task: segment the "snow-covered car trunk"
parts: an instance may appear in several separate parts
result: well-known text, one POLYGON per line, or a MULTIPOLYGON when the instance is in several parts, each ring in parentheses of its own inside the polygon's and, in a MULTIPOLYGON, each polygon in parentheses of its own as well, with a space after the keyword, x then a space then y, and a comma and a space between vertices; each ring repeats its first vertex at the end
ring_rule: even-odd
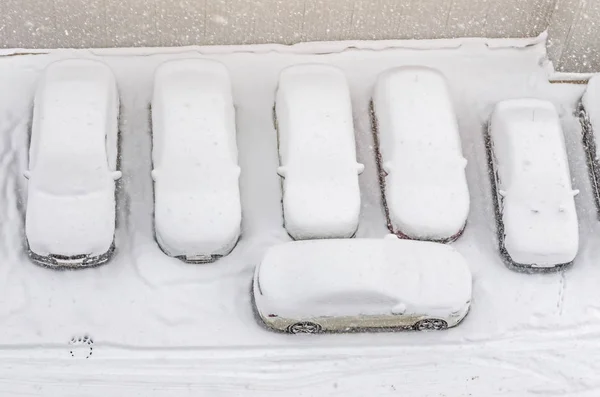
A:
POLYGON ((392 235, 383 239, 341 239, 302 241, 280 244, 269 249, 255 271, 254 284, 254 299, 258 314, 266 325, 277 330, 290 332, 335 331, 349 331, 366 328, 439 329, 456 326, 467 315, 471 298, 471 274, 464 258, 453 248, 439 243, 402 240, 392 235))
POLYGON ((26 234, 30 256, 35 262, 49 266, 63 267, 90 266, 107 262, 114 247, 115 221, 115 181, 122 175, 116 170, 118 149, 117 145, 119 101, 115 79, 110 69, 102 63, 85 60, 68 60, 52 64, 47 68, 36 92, 30 148, 29 170, 24 173, 29 180, 26 214, 26 234))
POLYGON ((229 253, 235 246, 240 236, 242 219, 239 185, 240 170, 238 163, 234 106, 228 70, 220 62, 207 60, 187 60, 169 61, 159 67, 155 75, 154 93, 152 102, 153 144, 152 152, 155 205, 155 232, 157 241, 164 252, 188 262, 210 262, 229 253))
POLYGON ((282 184, 284 222, 287 232, 295 239, 328 238, 339 238, 352 237, 358 228, 360 208, 360 194, 358 178, 364 167, 356 162, 356 152, 350 93, 346 79, 342 71, 331 66, 312 64, 289 67, 281 72, 276 97, 275 114, 278 137, 280 165, 278 172, 283 179, 282 184))
POLYGON ((496 202, 499 244, 501 252, 511 266, 528 269, 555 269, 571 263, 575 258, 579 245, 578 222, 574 199, 578 191, 572 189, 570 173, 563 134, 557 112, 551 102, 534 99, 514 99, 498 103, 492 115, 489 128, 489 150, 492 184, 496 202))
POLYGON ((463 156, 457 120, 444 76, 436 70, 423 67, 402 67, 387 71, 380 75, 376 83, 372 99, 372 121, 377 150, 377 156, 383 203, 390 231, 406 238, 445 242, 452 241, 459 237, 465 227, 470 205, 469 193, 465 172, 466 160, 463 156))

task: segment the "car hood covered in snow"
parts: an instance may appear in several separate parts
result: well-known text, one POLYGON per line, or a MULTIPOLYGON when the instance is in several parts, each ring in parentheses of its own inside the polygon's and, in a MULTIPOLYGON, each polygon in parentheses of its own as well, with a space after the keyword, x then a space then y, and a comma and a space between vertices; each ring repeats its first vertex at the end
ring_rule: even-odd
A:
POLYGON ((192 186, 180 190, 168 188, 168 181, 165 187, 160 187, 161 181, 156 182, 157 187, 155 193, 155 217, 157 238, 163 249, 173 256, 186 255, 222 255, 228 253, 239 237, 241 225, 241 207, 237 175, 237 170, 234 170, 235 175, 230 178, 223 172, 224 179, 231 179, 229 184, 223 184, 219 187, 212 188, 206 185, 192 186))
POLYGON ((390 314, 399 305, 406 305, 406 314, 426 312, 432 310, 452 312, 462 309, 471 298, 471 274, 463 257, 450 246, 435 243, 386 238, 382 239, 345 239, 301 241, 287 243, 272 247, 256 270, 257 284, 263 310, 285 317, 337 316, 367 314, 390 314))
POLYGON ((26 228, 29 247, 36 254, 46 256, 50 254, 67 256, 84 255, 96 256, 106 253, 113 243, 115 230, 115 204, 114 191, 104 190, 79 196, 63 196, 50 194, 30 188, 27 206, 26 228))
POLYGON ((286 229, 295 239, 341 237, 351 237, 355 232, 359 221, 360 205, 359 185, 356 171, 352 169, 348 172, 332 173, 321 171, 319 177, 311 178, 305 174, 308 167, 298 170, 291 166, 289 172, 283 182, 284 186, 283 204, 285 217, 286 229))
POLYGON ((393 224, 403 233, 412 238, 432 240, 441 240, 451 237, 464 227, 469 212, 470 200, 468 187, 464 169, 464 159, 457 157, 448 161, 437 161, 428 162, 424 159, 419 159, 413 162, 409 158, 395 164, 394 171, 390 173, 386 179, 386 198, 395 205, 394 210, 390 212, 390 218, 393 224))

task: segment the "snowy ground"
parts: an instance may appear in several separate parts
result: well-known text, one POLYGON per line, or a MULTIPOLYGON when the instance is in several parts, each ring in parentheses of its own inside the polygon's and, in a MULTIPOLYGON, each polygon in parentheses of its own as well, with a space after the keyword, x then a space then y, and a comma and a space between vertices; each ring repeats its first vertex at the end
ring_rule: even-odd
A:
POLYGON ((600 242, 600 228, 593 200, 575 110, 584 87, 576 84, 548 84, 544 42, 524 47, 525 42, 445 41, 434 43, 401 43, 364 43, 346 51, 343 44, 154 50, 56 51, 48 54, 0 57, 0 395, 95 396, 245 396, 394 395, 419 397, 432 396, 600 396, 600 242), (249 294, 252 269, 268 246, 290 239, 282 226, 275 134, 271 117, 278 72, 285 66, 305 62, 321 62, 336 65, 346 72, 352 91, 359 161, 367 166, 360 180, 363 200, 358 237, 377 237, 386 234, 376 173, 368 109, 370 93, 377 74, 390 67, 413 63, 440 68, 448 77, 459 119, 471 196, 471 210, 465 234, 453 245, 468 258, 474 277, 473 308, 463 324, 446 332, 301 336, 276 335, 260 327, 253 318, 249 294), (112 67, 120 84, 123 182, 120 196, 116 258, 103 268, 61 273, 31 265, 23 251, 22 172, 25 168, 30 105, 36 79, 49 61, 73 57, 100 58, 112 67), (230 256, 212 265, 190 266, 164 256, 153 240, 149 107, 154 69, 165 59, 205 56, 223 61, 231 71, 237 114, 243 212, 242 240, 230 256), (492 202, 482 132, 494 104, 499 100, 530 95, 551 100, 557 106, 565 131, 574 186, 582 191, 575 199, 580 221, 581 247, 573 268, 561 274, 533 275, 515 273, 506 268, 498 255, 492 202), (71 343, 72 339, 86 336, 91 340, 71 343), (509 43, 520 48, 501 48, 509 43))

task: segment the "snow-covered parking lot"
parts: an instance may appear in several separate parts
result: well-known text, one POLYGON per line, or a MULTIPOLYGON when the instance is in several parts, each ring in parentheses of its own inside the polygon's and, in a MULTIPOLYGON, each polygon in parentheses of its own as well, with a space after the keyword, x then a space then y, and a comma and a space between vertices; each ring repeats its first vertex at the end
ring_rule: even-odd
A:
POLYGON ((63 50, 40 55, 0 56, 0 396, 26 395, 65 396, 389 396, 600 396, 600 224, 597 218, 576 111, 584 86, 577 84, 549 84, 543 39, 499 41, 377 42, 304 44, 290 47, 276 46, 81 51, 63 50), (473 299, 470 315, 457 327, 444 332, 295 336, 272 333, 258 325, 251 309, 250 292, 253 269, 267 247, 290 239, 283 227, 277 151, 272 111, 279 72, 286 66, 311 62, 329 63, 344 70, 351 90, 359 162, 366 165, 360 180, 362 206, 357 237, 383 237, 387 232, 376 169, 369 113, 370 95, 378 73, 400 65, 424 65, 440 69, 447 77, 458 116, 472 206, 463 236, 453 244, 466 258, 473 274, 473 299), (121 97, 121 181, 115 258, 106 266, 80 271, 57 272, 30 264, 24 249, 23 190, 32 99, 37 78, 49 62, 70 57, 97 58, 107 63, 116 75, 121 97), (230 70, 236 107, 242 207, 242 238, 230 255, 211 265, 190 265, 165 256, 154 242, 152 216, 151 142, 149 109, 154 69, 167 59, 205 57, 222 61, 230 70), (575 198, 580 228, 580 250, 573 267, 563 273, 528 275, 508 270, 499 255, 483 131, 495 104, 502 99, 536 97, 552 101, 559 112, 565 136, 574 188, 581 191, 575 198))

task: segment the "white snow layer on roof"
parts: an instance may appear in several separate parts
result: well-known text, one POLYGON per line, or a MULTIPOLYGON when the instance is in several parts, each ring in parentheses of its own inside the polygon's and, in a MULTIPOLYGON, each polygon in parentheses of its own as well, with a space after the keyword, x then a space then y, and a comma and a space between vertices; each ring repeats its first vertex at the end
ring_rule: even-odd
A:
POLYGON ((211 60, 188 59, 165 62, 156 71, 152 108, 153 130, 153 155, 155 186, 155 224, 157 237, 162 247, 172 255, 223 255, 231 250, 239 238, 241 223, 241 209, 239 185, 240 169, 237 162, 237 153, 235 115, 229 74, 224 64, 211 60))
POLYGON ((378 130, 379 147, 386 176, 385 194, 391 222, 395 230, 414 238, 436 240, 449 238, 461 231, 466 222, 469 210, 470 200, 465 172, 466 160, 463 156, 457 120, 444 76, 435 69, 408 66, 390 70, 380 75, 374 88, 373 103, 378 130))
POLYGON ((34 252, 41 255, 55 254, 68 255, 90 254, 97 255, 105 253, 113 242, 115 221, 114 183, 108 170, 107 146, 107 134, 117 135, 118 98, 115 79, 110 69, 101 62, 86 60, 67 60, 54 63, 47 67, 36 91, 30 151, 30 171, 26 224, 26 232, 29 245, 34 252))
POLYGON ((589 81, 585 92, 582 98, 582 103, 591 124, 593 130, 593 134, 597 149, 596 154, 598 158, 598 151, 600 148, 600 75, 594 75, 589 81))
POLYGON ((499 196, 503 196, 502 215, 505 237, 505 247, 514 262, 521 264, 534 264, 541 267, 549 267, 573 261, 577 253, 579 241, 578 232, 578 223, 569 168, 563 133, 556 109, 551 102, 534 99, 515 99, 498 103, 492 116, 490 130, 499 182, 498 187, 499 196))
POLYGON ((360 209, 360 197, 358 174, 362 169, 362 165, 357 164, 350 92, 346 79, 342 71, 330 66, 312 64, 289 67, 281 72, 276 99, 276 116, 279 136, 280 172, 284 177, 283 186, 283 206, 286 229, 291 236, 297 239, 314 238, 351 237, 357 229, 360 209))
POLYGON ((34 168, 37 162, 44 163, 44 167, 49 163, 60 163, 72 166, 86 159, 90 162, 106 161, 106 153, 104 146, 107 128, 113 123, 108 116, 118 104, 116 93, 116 83, 110 69, 101 62, 86 60, 67 60, 54 63, 48 66, 36 92, 33 129, 36 129, 36 138, 32 143, 30 168, 34 168), (37 133, 38 129, 43 129, 43 133, 37 133), (45 150, 38 151, 41 146, 45 150))
POLYGON ((339 239, 290 242, 271 247, 266 253, 257 271, 261 295, 260 310, 278 313, 282 317, 344 315, 358 315, 352 304, 360 305, 361 299, 375 303, 381 308, 387 302, 389 311, 385 313, 361 313, 366 314, 391 314, 391 308, 399 304, 407 304, 407 315, 414 310, 442 309, 461 310, 471 298, 471 275, 465 259, 452 247, 438 243, 404 240, 396 238, 377 239, 339 239))

